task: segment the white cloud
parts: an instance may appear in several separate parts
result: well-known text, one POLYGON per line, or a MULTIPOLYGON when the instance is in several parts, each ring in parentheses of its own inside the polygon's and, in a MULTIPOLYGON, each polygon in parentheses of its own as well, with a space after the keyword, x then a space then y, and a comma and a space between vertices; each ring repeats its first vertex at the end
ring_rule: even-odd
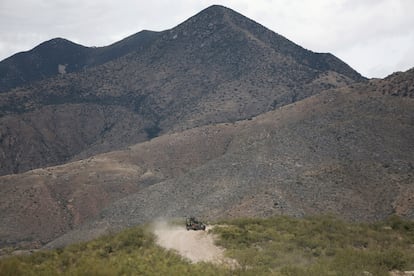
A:
POLYGON ((332 52, 364 75, 371 77, 382 77, 398 70, 405 70, 414 65, 414 42, 414 17, 410 14, 414 9, 414 1, 408 0, 256 0, 200 1, 182 0, 172 1, 162 0, 144 1, 122 0, 118 1, 106 0, 92 0, 88 1, 78 0, 0 0, 0 60, 21 50, 27 50, 46 40, 56 37, 63 37, 86 46, 98 46, 107 45, 143 29, 162 31, 175 26, 211 4, 221 4, 239 12, 306 48, 320 52, 332 52))

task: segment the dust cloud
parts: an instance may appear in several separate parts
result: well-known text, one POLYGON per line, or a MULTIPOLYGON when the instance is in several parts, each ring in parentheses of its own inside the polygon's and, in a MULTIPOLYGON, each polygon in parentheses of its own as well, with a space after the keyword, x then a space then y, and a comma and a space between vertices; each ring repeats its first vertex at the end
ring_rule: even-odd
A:
POLYGON ((153 223, 153 231, 157 238, 157 244, 167 249, 174 250, 187 259, 194 263, 199 262, 210 262, 218 264, 223 263, 227 263, 228 261, 224 256, 224 250, 215 245, 213 235, 208 233, 208 229, 212 229, 208 225, 206 231, 201 230, 197 231, 192 230, 186 231, 185 225, 181 226, 169 224, 165 221, 158 221, 153 223))

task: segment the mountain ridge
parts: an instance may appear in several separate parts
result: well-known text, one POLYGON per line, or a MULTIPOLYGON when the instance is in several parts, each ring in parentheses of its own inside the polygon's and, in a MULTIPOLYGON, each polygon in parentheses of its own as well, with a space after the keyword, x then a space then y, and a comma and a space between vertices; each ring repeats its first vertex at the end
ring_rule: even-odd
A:
POLYGON ((24 173, 0 177, 0 215, 0 239, 4 246, 12 244, 29 247, 39 247, 57 238, 48 247, 57 247, 86 239, 90 239, 107 232, 145 222, 156 217, 179 217, 191 214, 213 219, 224 217, 265 217, 276 215, 302 216, 329 213, 351 220, 362 221, 377 221, 394 214, 414 219, 413 182, 414 168, 411 154, 414 150, 412 139, 414 132, 412 108, 414 103, 412 98, 399 93, 408 87, 414 92, 413 69, 403 73, 397 73, 388 78, 326 91, 247 120, 203 126, 175 133, 169 133, 118 151, 102 154, 63 165, 35 170, 24 173), (53 206, 53 214, 41 215, 53 206), (382 92, 384 85, 395 94, 382 92))
POLYGON ((243 20, 244 16, 230 9, 223 6, 214 6, 207 8, 212 10, 217 8, 222 10, 227 21, 233 20, 232 25, 237 27, 240 31, 245 32, 246 29, 250 30, 251 38, 257 41, 267 41, 271 46, 272 44, 274 51, 286 54, 294 58, 296 61, 315 68, 315 69, 330 70, 334 67, 340 73, 346 76, 359 81, 367 80, 357 72, 353 70, 345 63, 329 53, 316 53, 304 48, 290 40, 272 31, 254 20, 248 20, 250 21, 243 20), (324 57, 321 59, 316 58, 315 55, 324 57), (289 44, 295 44, 291 48, 289 44), (237 26, 239 24, 242 26, 237 26))
MULTIPOLYGON (((58 69, 58 65, 71 65, 67 68, 67 72, 75 72, 85 68, 96 66, 120 57, 133 51, 134 46, 145 46, 153 40, 148 37, 154 37, 158 34, 168 32, 169 30, 159 32, 144 30, 113 43, 107 46, 97 47, 90 47, 84 46, 63 38, 57 37, 44 42, 30 50, 17 53, 0 61, 0 75, 4 75, 0 82, 0 92, 5 92, 13 88, 56 75, 60 74, 58 69), (67 63, 68 60, 60 59, 61 63, 54 61, 52 69, 50 64, 46 64, 46 68, 42 70, 42 63, 47 62, 43 51, 53 51, 54 47, 57 51, 54 56, 68 54, 64 52, 74 52, 71 56, 80 56, 79 60, 72 63, 67 63), (29 68, 24 68, 29 61, 37 58, 38 64, 32 64, 40 74, 36 76, 31 72, 29 68), (114 48, 119 50, 114 52, 114 48)), ((304 50, 308 52, 303 56, 305 64, 312 65, 316 60, 324 70, 332 69, 329 64, 333 63, 337 67, 342 67, 342 73, 352 78, 356 78, 363 81, 365 78, 345 65, 338 59, 330 53, 314 53, 295 44, 296 49, 284 53, 293 56, 297 56, 298 52, 304 50), (323 56, 322 62, 312 57, 312 53, 323 56)), ((228 8, 218 5, 212 5, 173 28, 176 29, 188 23, 194 23, 198 17, 206 17, 216 16, 221 13, 224 18, 235 27, 235 22, 231 22, 230 17, 238 23, 247 23, 244 16, 228 8)), ((252 37, 259 41, 265 37, 274 36, 275 34, 281 38, 282 44, 286 44, 283 40, 293 44, 293 42, 277 34, 249 18, 249 27, 255 24, 266 30, 259 39, 252 37)), ((286 48, 280 47, 275 50, 279 51, 286 48)))
POLYGON ((34 82, 44 80, 62 74, 75 72, 99 65, 122 56, 146 46, 156 37, 157 33, 144 30, 107 46, 99 47, 87 47, 63 38, 54 38, 42 43, 28 51, 20 52, 0 61, 0 93, 5 92, 20 86, 29 85, 34 82))
MULTIPOLYGON (((0 94, 0 129, 2 149, 0 174, 17 173, 40 167, 54 165, 108 151, 114 150, 170 132, 174 132, 212 123, 231 122, 249 118, 318 93, 322 90, 342 86, 365 79, 344 63, 340 63, 355 74, 349 74, 334 63, 326 67, 325 55, 316 54, 304 49, 245 17, 226 8, 211 7, 171 29, 158 33, 148 33, 150 38, 140 48, 120 57, 84 70, 60 75, 33 83, 0 94), (65 133, 64 137, 53 137, 50 133, 65 133), (329 66, 339 67, 338 72, 331 70, 329 66), (118 110, 118 114, 112 117, 113 110, 118 110), (257 38, 251 40, 251 32, 257 38), (75 119, 69 121, 69 113, 75 119), (244 23, 249 29, 241 28, 244 23), (238 28, 233 27, 236 21, 238 28), (296 59, 291 56, 300 55, 296 59), (32 144, 26 143, 27 138, 32 144)), ((126 47, 115 43, 113 47, 126 47)), ((127 37, 126 45, 136 45, 129 42, 127 37)))
MULTIPOLYGON (((159 182, 113 203, 104 209, 95 220, 90 221, 49 244, 49 247, 61 246, 79 239, 88 234, 93 236, 98 229, 109 231, 142 223, 157 217, 182 217, 190 213, 209 219, 232 217, 266 217, 274 215, 305 216, 319 214, 329 214, 356 221, 377 221, 394 214, 414 219, 413 184, 414 168, 410 154, 414 149, 414 145, 410 139, 413 134, 412 115, 413 102, 411 98, 386 94, 382 92, 383 81, 371 81, 370 83, 325 92, 261 115, 250 120, 189 130, 187 137, 198 137, 194 132, 199 131, 199 135, 210 142, 211 132, 231 140, 225 144, 225 153, 187 172, 159 182)), ((395 74, 388 79, 398 88, 399 80, 404 79, 412 85, 414 69, 401 74, 395 74)), ((146 143, 148 145, 167 138, 163 136, 146 143)))

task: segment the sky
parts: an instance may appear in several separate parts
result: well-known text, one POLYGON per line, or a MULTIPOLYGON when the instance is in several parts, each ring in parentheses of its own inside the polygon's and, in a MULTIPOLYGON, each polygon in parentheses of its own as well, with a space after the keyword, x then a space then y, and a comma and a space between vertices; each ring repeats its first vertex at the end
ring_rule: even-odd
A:
POLYGON ((8 0, 0 0, 0 61, 18 52, 26 51, 47 40, 57 37, 61 37, 86 46, 105 46, 142 30, 160 31, 172 28, 210 5, 217 4, 233 9, 307 49, 317 52, 330 52, 344 61, 363 75, 370 78, 375 77, 382 78, 396 71, 404 71, 414 67, 414 0, 235 0, 221 1, 199 0, 179 0, 173 1, 159 0, 8 0))

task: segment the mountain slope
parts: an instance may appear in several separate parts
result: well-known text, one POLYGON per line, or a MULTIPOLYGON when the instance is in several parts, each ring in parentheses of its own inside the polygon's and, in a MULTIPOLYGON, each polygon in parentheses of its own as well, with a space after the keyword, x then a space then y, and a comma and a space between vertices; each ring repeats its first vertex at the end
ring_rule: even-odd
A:
POLYGON ((96 48, 94 47, 86 47, 61 38, 56 38, 45 42, 39 45, 30 51, 18 53, 0 62, 0 92, 5 92, 17 87, 30 84, 34 82, 52 77, 57 75, 79 71, 83 69, 99 65, 122 56, 133 51, 138 50, 145 47, 153 41, 157 36, 157 32, 142 31, 109 46, 96 48))
POLYGON ((61 38, 56 38, 41 44, 30 51, 16 54, 0 62, 0 92, 4 92, 16 87, 30 83, 34 81, 42 79, 62 73, 75 71, 81 69, 83 65, 78 63, 78 60, 85 60, 92 50, 86 47, 82 46, 61 38))
POLYGON ((319 54, 308 51, 232 10, 219 6, 212 6, 172 29, 157 34, 145 47, 101 65, 83 71, 59 76, 0 94, 0 133, 1 137, 0 174, 23 172, 35 168, 62 163, 104 152, 119 149, 126 145, 141 142, 163 134, 214 123, 231 122, 255 116, 316 94, 325 89, 339 87, 365 79, 347 65, 330 54, 319 54), (63 138, 50 139, 49 134, 67 129, 63 138), (112 118, 113 110, 120 110, 120 114, 115 115, 116 119, 112 118), (53 116, 54 114, 66 114, 65 118, 53 116), (48 122, 39 125, 32 122, 48 122), (115 124, 123 127, 110 127, 115 124), (85 125, 94 127, 78 127, 85 125))
POLYGON ((126 227, 158 217, 178 217, 194 215, 206 218, 284 215, 300 216, 312 214, 332 213, 351 220, 379 220, 393 213, 414 219, 413 182, 414 170, 412 154, 414 150, 413 99, 400 93, 409 87, 408 94, 414 89, 414 69, 382 80, 373 80, 368 83, 327 91, 245 121, 205 126, 173 134, 164 135, 121 151, 112 152, 60 166, 36 170, 21 174, 0 177, 0 239, 3 244, 39 245, 58 237, 72 229, 77 228, 49 245, 56 246, 90 238, 109 230, 126 227), (384 93, 384 86, 394 93, 384 93), (56 215, 46 215, 51 208, 56 215))
MULTIPOLYGON (((384 84, 379 81, 349 89, 329 91, 255 118, 251 121, 243 121, 227 127, 236 130, 225 154, 178 178, 156 184, 143 191, 119 201, 100 216, 119 223, 135 223, 156 216, 183 216, 187 211, 206 216, 267 216, 279 213, 297 215, 331 212, 350 219, 363 220, 377 220, 394 213, 414 218, 414 212, 412 183, 414 170, 412 154, 414 150, 413 99, 404 97, 383 96, 379 88, 384 84)), ((413 70, 405 74, 406 83, 413 84, 413 70)))

